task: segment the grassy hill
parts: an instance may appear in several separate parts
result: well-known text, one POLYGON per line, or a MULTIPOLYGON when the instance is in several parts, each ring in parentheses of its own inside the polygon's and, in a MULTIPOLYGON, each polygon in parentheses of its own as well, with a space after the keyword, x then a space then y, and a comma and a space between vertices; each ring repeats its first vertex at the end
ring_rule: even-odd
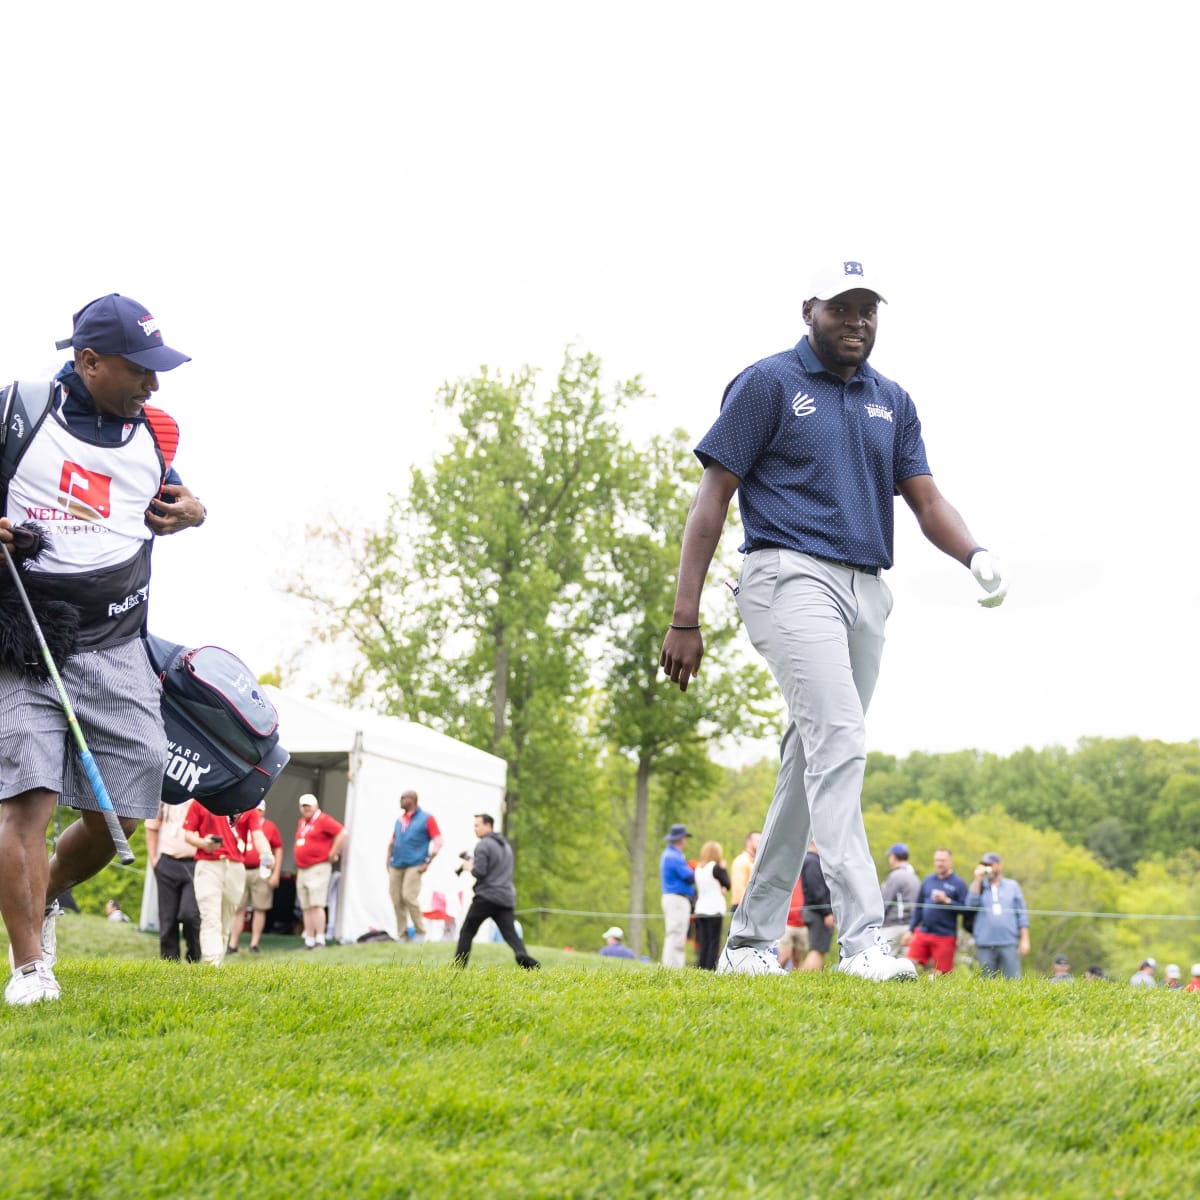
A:
POLYGON ((62 1002, 36 1009, 0 1009, 5 1195, 57 1197, 675 1197, 1178 1197, 1200 1191, 1200 996, 1149 992, 1119 984, 987 983, 963 976, 883 987, 837 976, 734 979, 534 948, 545 969, 521 973, 504 946, 480 946, 465 974, 449 967, 449 944, 352 946, 305 954, 269 941, 263 956, 238 955, 219 970, 158 962, 154 937, 91 916, 60 921, 62 1002))

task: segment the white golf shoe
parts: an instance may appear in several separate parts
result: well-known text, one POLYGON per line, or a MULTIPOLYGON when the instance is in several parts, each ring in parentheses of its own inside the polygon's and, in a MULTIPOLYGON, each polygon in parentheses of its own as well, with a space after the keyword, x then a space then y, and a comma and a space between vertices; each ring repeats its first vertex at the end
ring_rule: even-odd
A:
POLYGON ((893 955, 888 944, 881 941, 865 950, 842 960, 838 965, 837 971, 877 982, 896 980, 913 980, 917 978, 916 964, 907 958, 898 958, 893 955))
POLYGON ((777 954, 774 948, 766 949, 756 946, 731 947, 727 944, 719 959, 716 971, 719 974, 760 975, 787 975, 786 970, 779 964, 777 954))
POLYGON ((5 1002, 11 1005, 29 1005, 43 1001, 58 1000, 61 995, 61 990, 51 968, 42 961, 35 961, 15 970, 5 990, 5 1002))
MULTIPOLYGON (((42 961, 49 968, 53 968, 57 959, 57 946, 55 920, 63 912, 59 903, 56 899, 45 911, 41 932, 41 939, 42 961)), ((11 944, 8 950, 8 959, 10 967, 15 969, 15 964, 11 944)))

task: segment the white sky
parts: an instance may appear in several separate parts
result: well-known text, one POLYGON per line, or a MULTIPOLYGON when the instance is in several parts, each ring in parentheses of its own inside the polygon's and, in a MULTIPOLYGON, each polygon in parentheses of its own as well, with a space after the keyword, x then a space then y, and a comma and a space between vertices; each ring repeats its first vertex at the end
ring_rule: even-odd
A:
POLYGON ((0 122, 8 174, 0 205, 0 375, 44 378, 62 359, 52 348, 81 304, 113 289, 141 300, 193 362, 163 377, 159 401, 182 424, 179 471, 210 508, 209 523, 158 545, 151 628, 178 641, 225 644, 261 671, 290 660, 307 632, 306 612, 279 587, 304 554, 304 527, 328 516, 376 523, 411 466, 442 448, 432 397, 442 380, 531 362, 552 377, 568 342, 601 355, 612 379, 640 372, 654 397, 627 420, 634 437, 681 426, 697 441, 715 416, 724 384, 746 364, 799 340, 801 302, 814 265, 847 256, 882 263, 892 283, 872 363, 914 394, 938 484, 1014 577, 1009 602, 987 612, 968 573, 924 542, 901 504, 889 648, 868 723, 871 747, 896 754, 976 747, 1002 752, 1095 736, 1198 737, 1197 385, 1185 372, 1196 322, 1194 7, 1180 3, 830 4, 243 4, 26 6, 2 16, 6 97, 0 122))

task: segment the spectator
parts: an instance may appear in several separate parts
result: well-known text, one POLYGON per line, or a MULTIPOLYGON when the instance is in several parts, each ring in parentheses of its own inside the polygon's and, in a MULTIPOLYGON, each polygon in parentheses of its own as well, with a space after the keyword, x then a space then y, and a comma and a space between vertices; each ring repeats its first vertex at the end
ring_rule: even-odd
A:
POLYGON ((756 857, 761 835, 761 831, 752 831, 744 838, 744 849, 734 859, 730 869, 731 884, 730 893, 731 911, 736 911, 748 884, 756 857))
POLYGON ((116 899, 109 899, 106 903, 105 910, 107 919, 110 921, 124 923, 130 923, 130 919, 122 910, 119 903, 116 899))
POLYGON ((434 817, 418 806, 418 794, 411 788, 402 793, 399 801, 401 814, 395 823, 387 854, 390 899, 395 913, 397 938, 411 936, 413 941, 424 941, 426 933, 420 901, 420 893, 424 874, 443 846, 443 837, 434 817))
POLYGON ((934 871, 922 881, 907 933, 902 940, 907 949, 907 957, 922 967, 931 961, 937 974, 946 974, 953 970, 959 915, 965 905, 968 885, 953 870, 953 855, 947 848, 939 848, 934 855, 934 871))
POLYGON ((196 849, 184 838, 183 825, 193 800, 176 805, 160 803, 157 817, 145 821, 147 856, 156 881, 157 893, 160 958, 170 961, 180 960, 180 928, 182 924, 186 948, 186 960, 191 963, 200 962, 200 917, 195 897, 193 881, 196 849))
POLYGON ((262 861, 255 844, 251 842, 247 845, 244 854, 245 883, 240 903, 233 916, 228 953, 237 953, 247 910, 252 910, 249 953, 259 953, 261 937, 265 929, 267 916, 273 905, 274 892, 279 887, 282 865, 282 838, 278 827, 264 815, 266 806, 264 800, 257 805, 262 821, 262 832, 268 843, 274 862, 269 868, 262 861))
POLYGON ((791 897, 784 934, 779 943, 778 960, 781 966, 789 970, 797 970, 802 969, 804 957, 809 947, 808 935, 803 918, 804 892, 802 878, 798 878, 791 897))
POLYGON ((1164 974, 1165 986, 1167 990, 1183 990, 1181 975, 1181 970, 1178 964, 1171 963, 1166 966, 1164 974))
POLYGON ((684 824, 674 824, 664 839, 667 844, 660 858, 660 872, 663 910, 665 923, 662 965, 675 968, 684 966, 687 933, 694 893, 694 874, 684 854, 684 847, 690 835, 684 824))
POLYGON ((809 971, 823 971, 826 955, 831 947, 835 919, 832 909, 831 893, 824 876, 816 843, 810 841, 807 852, 802 863, 800 878, 804 899, 802 918, 805 926, 809 948, 802 969, 809 971))
POLYGON ((297 870, 297 896, 302 912, 304 944, 305 949, 323 949, 326 944, 326 911, 333 866, 339 862, 342 848, 347 835, 343 825, 321 810, 316 795, 306 794, 299 798, 300 815, 294 845, 294 853, 297 870))
POLYGON ((1070 973, 1070 963, 1068 957, 1064 955, 1058 955, 1053 959, 1052 972, 1049 981, 1056 983, 1062 982, 1069 983, 1073 982, 1073 978, 1070 973))
POLYGON ((492 919, 504 940, 513 950, 517 964, 524 969, 539 969, 540 963, 529 955, 515 924, 515 888, 513 883, 514 857, 511 846, 502 835, 494 831, 494 820, 489 814, 476 814, 475 819, 475 833, 479 839, 472 857, 465 862, 476 880, 472 902, 460 930, 454 961, 456 966, 467 967, 474 937, 485 920, 492 919))
POLYGON ((273 865, 270 847, 262 832, 262 817, 257 807, 235 818, 211 814, 198 799, 192 803, 184 823, 184 837, 196 850, 194 885, 201 922, 200 935, 202 962, 219 967, 225 956, 233 914, 243 893, 245 877, 244 856, 246 846, 253 841, 263 862, 273 865))
POLYGON ((976 959, 984 976, 1001 974, 1008 979, 1019 979, 1022 973, 1021 959, 1028 955, 1030 949, 1029 918, 1022 891, 1018 883, 1003 876, 1003 862, 996 852, 987 852, 976 867, 967 895, 967 907, 976 910, 973 932, 976 948, 976 959))
POLYGON ((1189 983, 1185 986, 1184 990, 1188 992, 1195 992, 1200 991, 1200 963, 1192 964, 1191 971, 1191 977, 1189 983))
POLYGON ((1098 965, 1091 965, 1086 969, 1084 977, 1085 981, 1095 982, 1096 981, 1106 981, 1107 977, 1102 967, 1098 965))
POLYGON ((884 922, 880 933, 891 943, 894 954, 898 951, 904 933, 907 929, 920 888, 920 880, 910 862, 908 846, 903 843, 896 843, 888 851, 889 874, 883 883, 881 891, 884 904, 884 922))
POLYGON ((624 944, 624 932, 620 927, 612 926, 603 933, 605 944, 599 952, 601 956, 626 959, 634 959, 635 955, 632 949, 624 944))
POLYGON ((1156 973, 1157 965, 1155 958, 1150 957, 1143 960, 1138 969, 1130 978, 1130 985, 1142 987, 1157 987, 1156 973))
POLYGON ((726 905, 725 898, 730 888, 730 878, 725 868, 722 847, 715 840, 704 844, 694 876, 696 890, 695 921, 699 969, 715 971, 721 943, 726 905))

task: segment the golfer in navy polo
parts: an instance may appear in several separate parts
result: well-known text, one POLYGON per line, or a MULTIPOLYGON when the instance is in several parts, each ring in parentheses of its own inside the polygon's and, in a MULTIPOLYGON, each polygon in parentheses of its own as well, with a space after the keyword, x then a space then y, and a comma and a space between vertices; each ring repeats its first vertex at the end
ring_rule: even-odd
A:
POLYGON ((785 928, 788 905, 810 837, 818 844, 840 936, 840 971, 878 981, 917 977, 913 963, 895 956, 882 934, 883 901, 860 810, 866 756, 864 715, 875 686, 892 597, 881 571, 893 565, 893 496, 902 494, 928 541, 969 568, 987 594, 979 603, 990 608, 1002 602, 1008 585, 995 558, 976 541, 931 477, 915 406, 906 391, 868 366, 884 296, 873 273, 860 261, 842 261, 819 273, 802 308, 808 334, 793 348, 757 362, 734 379, 725 392, 719 417, 695 450, 705 469, 684 530, 675 607, 659 660, 667 676, 685 692, 704 655, 699 616, 701 593, 735 490, 746 534, 737 600, 748 634, 781 688, 788 712, 774 797, 763 831, 753 876, 734 916, 718 973, 784 974, 771 948, 785 928))

